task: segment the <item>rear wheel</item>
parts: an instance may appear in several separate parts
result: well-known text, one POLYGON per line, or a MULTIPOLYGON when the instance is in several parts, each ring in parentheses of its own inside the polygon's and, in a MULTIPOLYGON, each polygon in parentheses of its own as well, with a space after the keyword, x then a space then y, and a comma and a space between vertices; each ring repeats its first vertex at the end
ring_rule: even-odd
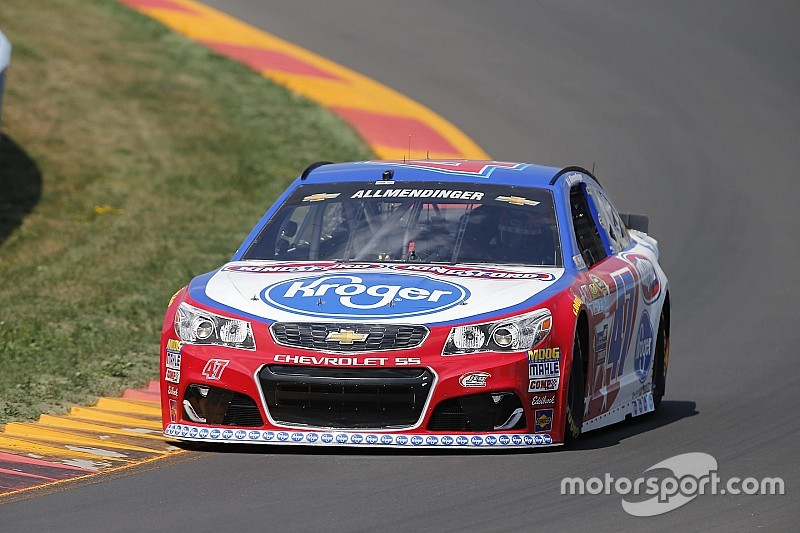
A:
POLYGON ((659 323, 657 337, 653 368, 652 391, 653 399, 655 410, 658 410, 665 392, 667 351, 668 349, 668 339, 666 335, 665 316, 662 309, 659 323))
POLYGON ((564 438, 565 442, 570 442, 575 440, 580 436, 584 410, 584 395, 585 387, 583 363, 583 353, 579 336, 577 334, 574 340, 572 356, 572 362, 569 382, 567 407, 565 411, 565 423, 564 438))

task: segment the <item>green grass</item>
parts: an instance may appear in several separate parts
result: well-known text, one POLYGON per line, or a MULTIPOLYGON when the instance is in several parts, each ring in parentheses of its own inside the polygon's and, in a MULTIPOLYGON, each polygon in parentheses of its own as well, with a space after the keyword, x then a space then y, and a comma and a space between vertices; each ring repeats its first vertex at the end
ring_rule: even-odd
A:
POLYGON ((308 163, 323 159, 338 161, 371 157, 352 130, 326 111, 266 81, 244 67, 221 58, 110 0, 2 0, 0 27, 14 45, 3 107, 3 139, 0 143, 0 365, 0 423, 66 411, 71 404, 85 404, 157 377, 159 332, 169 296, 195 276, 223 264, 271 202, 308 163))

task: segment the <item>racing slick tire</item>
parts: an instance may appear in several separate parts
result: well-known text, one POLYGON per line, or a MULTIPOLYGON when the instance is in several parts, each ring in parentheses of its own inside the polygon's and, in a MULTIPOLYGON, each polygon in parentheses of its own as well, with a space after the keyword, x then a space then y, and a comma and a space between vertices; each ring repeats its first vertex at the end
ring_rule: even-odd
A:
POLYGON ((567 400, 567 406, 565 410, 564 439, 564 443, 569 443, 578 439, 581 433, 581 429, 583 418, 585 397, 585 385, 583 363, 583 353, 579 335, 576 333, 573 345, 572 360, 567 400))
POLYGON ((667 340, 665 314, 662 310, 659 322, 653 366, 652 388, 652 392, 654 407, 654 412, 658 410, 661 404, 665 391, 666 376, 667 366, 666 368, 668 339, 667 340))

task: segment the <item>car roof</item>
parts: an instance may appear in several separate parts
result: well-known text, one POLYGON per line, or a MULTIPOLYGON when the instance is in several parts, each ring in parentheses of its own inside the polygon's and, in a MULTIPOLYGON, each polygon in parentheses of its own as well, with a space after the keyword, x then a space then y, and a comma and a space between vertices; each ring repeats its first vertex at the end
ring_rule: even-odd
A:
POLYGON ((335 163, 321 162, 310 165, 303 173, 301 181, 307 183, 326 183, 356 181, 378 181, 385 180, 408 181, 444 181, 501 184, 506 185, 551 188, 559 177, 571 171, 580 172, 593 178, 589 172, 577 167, 561 168, 525 163, 466 160, 439 160, 424 159, 420 160, 380 160, 345 163, 335 163))

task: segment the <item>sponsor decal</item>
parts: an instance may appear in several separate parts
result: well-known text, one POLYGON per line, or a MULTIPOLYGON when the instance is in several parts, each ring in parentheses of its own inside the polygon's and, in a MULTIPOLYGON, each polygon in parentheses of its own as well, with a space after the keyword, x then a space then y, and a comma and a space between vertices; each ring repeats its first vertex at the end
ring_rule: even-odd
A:
POLYGON ((378 443, 378 436, 373 434, 369 434, 365 439, 366 444, 374 444, 378 443))
POLYGON ((215 428, 210 431, 209 436, 212 439, 218 439, 220 436, 221 435, 221 431, 220 430, 215 428))
POLYGON ((583 304, 581 300, 581 299, 576 296, 575 295, 573 302, 573 312, 575 316, 579 316, 578 315, 583 304))
POLYGON ((227 265, 221 270, 225 271, 255 273, 309 273, 322 272, 332 270, 360 270, 381 268, 380 264, 360 263, 356 264, 350 263, 325 263, 305 264, 283 263, 276 265, 227 265))
POLYGON ((524 442, 522 436, 516 434, 511 436, 512 443, 515 445, 520 445, 524 442))
POLYGON ((497 437, 496 437, 492 435, 489 435, 484 438, 486 444, 492 446, 496 444, 497 442, 497 437))
POLYGON ((201 428, 198 434, 198 437, 204 439, 205 439, 208 437, 209 431, 207 428, 201 428))
POLYGON ((413 435, 415 436, 412 436, 410 441, 412 445, 417 446, 423 444, 424 440, 421 436, 417 435, 413 435))
POLYGON ((451 161, 437 160, 410 160, 384 161, 368 161, 360 164, 367 164, 385 166, 395 166, 410 167, 448 174, 455 174, 475 177, 479 176, 487 178, 497 169, 503 169, 519 171, 528 167, 528 164, 496 161, 477 161, 455 160, 451 161))
POLYGON ((498 440, 500 444, 505 446, 510 444, 511 441, 509 436, 507 435, 501 435, 498 440))
POLYGON ((424 315, 448 309, 469 298, 470 292, 465 288, 450 282, 409 274, 393 274, 361 273, 357 275, 349 274, 328 275, 283 281, 265 288, 261 293, 262 300, 280 310, 312 316, 322 316, 332 318, 354 318, 375 317, 386 318, 424 315))
POLYGON ((653 358, 653 330, 648 312, 644 311, 642 315, 641 322, 638 331, 634 361, 636 374, 640 382, 643 383, 648 379, 653 358))
POLYGON ((169 396, 173 396, 177 397, 179 393, 179 392, 178 388, 171 385, 170 384, 167 388, 167 392, 169 396))
POLYGON ((168 339, 166 350, 168 351, 180 353, 182 350, 184 343, 181 341, 174 339, 168 339))
POLYGON ((177 422, 178 418, 178 405, 177 400, 171 399, 170 398, 169 403, 170 421, 173 423, 177 422))
POLYGON ((296 432, 291 434, 291 440, 294 442, 300 442, 302 441, 304 437, 303 433, 296 432))
POLYGON ((181 363, 181 354, 177 352, 167 351, 166 354, 166 367, 172 369, 179 370, 181 363))
POLYGON ((341 193, 317 193, 304 197, 302 201, 305 202, 314 202, 323 201, 329 199, 333 199, 339 197, 341 193))
POLYGON ((549 394, 540 394, 536 395, 532 395, 531 400, 531 405, 535 407, 540 406, 555 405, 556 401, 556 397, 555 394, 547 395, 549 394))
POLYGON ((408 443, 408 439, 409 438, 404 435, 398 435, 395 439, 396 444, 400 445, 404 445, 408 443))
POLYGON ((352 194, 350 198, 376 198, 380 199, 399 198, 416 198, 447 199, 479 201, 483 199, 484 193, 477 191, 451 190, 445 189, 423 189, 389 188, 382 188, 380 189, 361 189, 352 194))
POLYGON ((476 435, 471 438, 471 444, 474 446, 482 446, 484 441, 483 442, 483 437, 476 435))
POLYGON ((428 436, 425 441, 427 445, 436 445, 440 442, 437 436, 428 436))
POLYGON ((180 371, 175 369, 167 368, 165 371, 165 381, 171 382, 176 384, 180 383, 180 371))
POLYGON ((583 301, 592 314, 603 314, 609 310, 611 304, 611 300, 609 294, 609 289, 607 283, 594 274, 590 274, 591 283, 587 285, 583 285, 579 288, 583 301))
POLYGON ((231 439, 233 436, 233 431, 229 429, 222 431, 221 437, 224 439, 231 439))
POLYGON ((488 378, 492 375, 486 372, 470 372, 462 375, 459 379, 459 383, 462 387, 471 388, 486 387, 488 378))
POLYGON ((455 440, 452 436, 443 436, 441 439, 441 444, 446 446, 450 446, 454 444, 455 440))
POLYGON ((167 308, 171 307, 175 299, 182 289, 180 289, 174 293, 169 300, 167 308))
POLYGON ((560 361, 551 361, 553 362, 535 363, 531 363, 529 366, 529 378, 533 379, 536 378, 560 377, 560 361))
POLYGON ((528 199, 522 197, 512 196, 499 196, 494 199, 497 201, 506 202, 513 205, 522 206, 534 206, 539 204, 540 202, 528 199))
POLYGON ((527 351, 529 363, 533 364, 534 363, 555 361, 559 361, 561 358, 561 351, 559 347, 552 348, 547 348, 531 350, 527 351))
POLYGON ((606 358, 606 351, 608 336, 608 324, 604 324, 601 326, 597 326, 595 333, 595 344, 596 364, 599 365, 604 363, 606 358))
POLYGON ((351 435, 350 439, 352 443, 356 444, 360 444, 363 440, 363 436, 359 434, 353 434, 355 435, 351 435))
POLYGON ((560 378, 547 378, 545 379, 531 379, 529 382, 529 392, 541 392, 554 391, 559 389, 560 378))
POLYGON ((583 181, 583 175, 578 173, 574 173, 570 174, 565 178, 566 184, 570 187, 575 183, 581 181, 583 181))
POLYGON ((306 436, 306 440, 311 443, 315 443, 318 439, 319 438, 318 434, 314 433, 307 433, 306 436))
POLYGON ((246 438, 247 434, 247 432, 243 430, 237 430, 235 434, 235 438, 238 440, 242 440, 246 438))
POLYGON ((320 437, 321 441, 327 444, 333 442, 334 438, 334 436, 333 435, 329 433, 325 433, 320 437))
POLYGON ((382 435, 380 440, 382 444, 387 445, 392 443, 394 438, 390 435, 382 435))
POLYGON ((282 364, 286 363, 302 365, 323 366, 381 366, 390 365, 392 360, 395 366, 402 366, 417 365, 421 364, 421 359, 417 357, 399 357, 395 358, 379 357, 360 357, 356 356, 352 357, 348 356, 339 357, 329 356, 317 356, 307 355, 299 356, 278 354, 273 357, 273 362, 282 364))
POLYGON ((251 440, 257 440, 259 439, 261 435, 259 431, 257 431, 253 430, 248 433, 248 438, 251 440))
POLYGON ((278 441, 280 441, 284 442, 288 440, 290 436, 288 432, 286 432, 280 431, 282 432, 278 432, 276 436, 278 441))
POLYGON ((465 446, 469 443, 469 439, 465 436, 461 435, 456 437, 456 444, 460 446, 465 446))
POLYGON ((661 284, 653 264, 649 259, 637 254, 626 254, 625 258, 632 262, 640 278, 641 292, 645 304, 651 304, 659 298, 660 294, 661 284))
POLYGON ((537 409, 534 416, 535 424, 534 432, 538 433, 550 431, 552 430, 553 413, 553 409, 537 409))
POLYGON ((220 380, 226 367, 230 361, 221 359, 209 359, 205 365, 201 374, 209 380, 220 380))
POLYGON ((189 437, 192 438, 197 438, 199 431, 197 427, 191 427, 190 431, 189 432, 189 437))
POLYGON ((528 279, 542 281, 554 281, 556 278, 554 274, 547 272, 523 272, 494 268, 463 267, 446 265, 406 264, 350 263, 334 263, 323 262, 312 264, 306 264, 284 263, 276 265, 226 265, 221 271, 271 274, 276 273, 313 273, 331 271, 348 271, 355 270, 359 271, 385 268, 405 272, 413 272, 430 273, 443 276, 500 280, 509 280, 528 279))
POLYGON ((272 431, 265 431, 262 436, 263 440, 272 441, 275 437, 275 433, 272 431))
POLYGON ((345 434, 337 434, 336 437, 336 442, 340 444, 346 444, 348 440, 348 436, 345 434))
POLYGON ((497 280, 524 279, 529 279, 543 281, 551 281, 555 280, 554 274, 543 272, 520 272, 498 269, 475 268, 440 265, 410 264, 395 264, 388 265, 390 269, 411 272, 425 272, 440 275, 467 278, 481 278, 497 280))

